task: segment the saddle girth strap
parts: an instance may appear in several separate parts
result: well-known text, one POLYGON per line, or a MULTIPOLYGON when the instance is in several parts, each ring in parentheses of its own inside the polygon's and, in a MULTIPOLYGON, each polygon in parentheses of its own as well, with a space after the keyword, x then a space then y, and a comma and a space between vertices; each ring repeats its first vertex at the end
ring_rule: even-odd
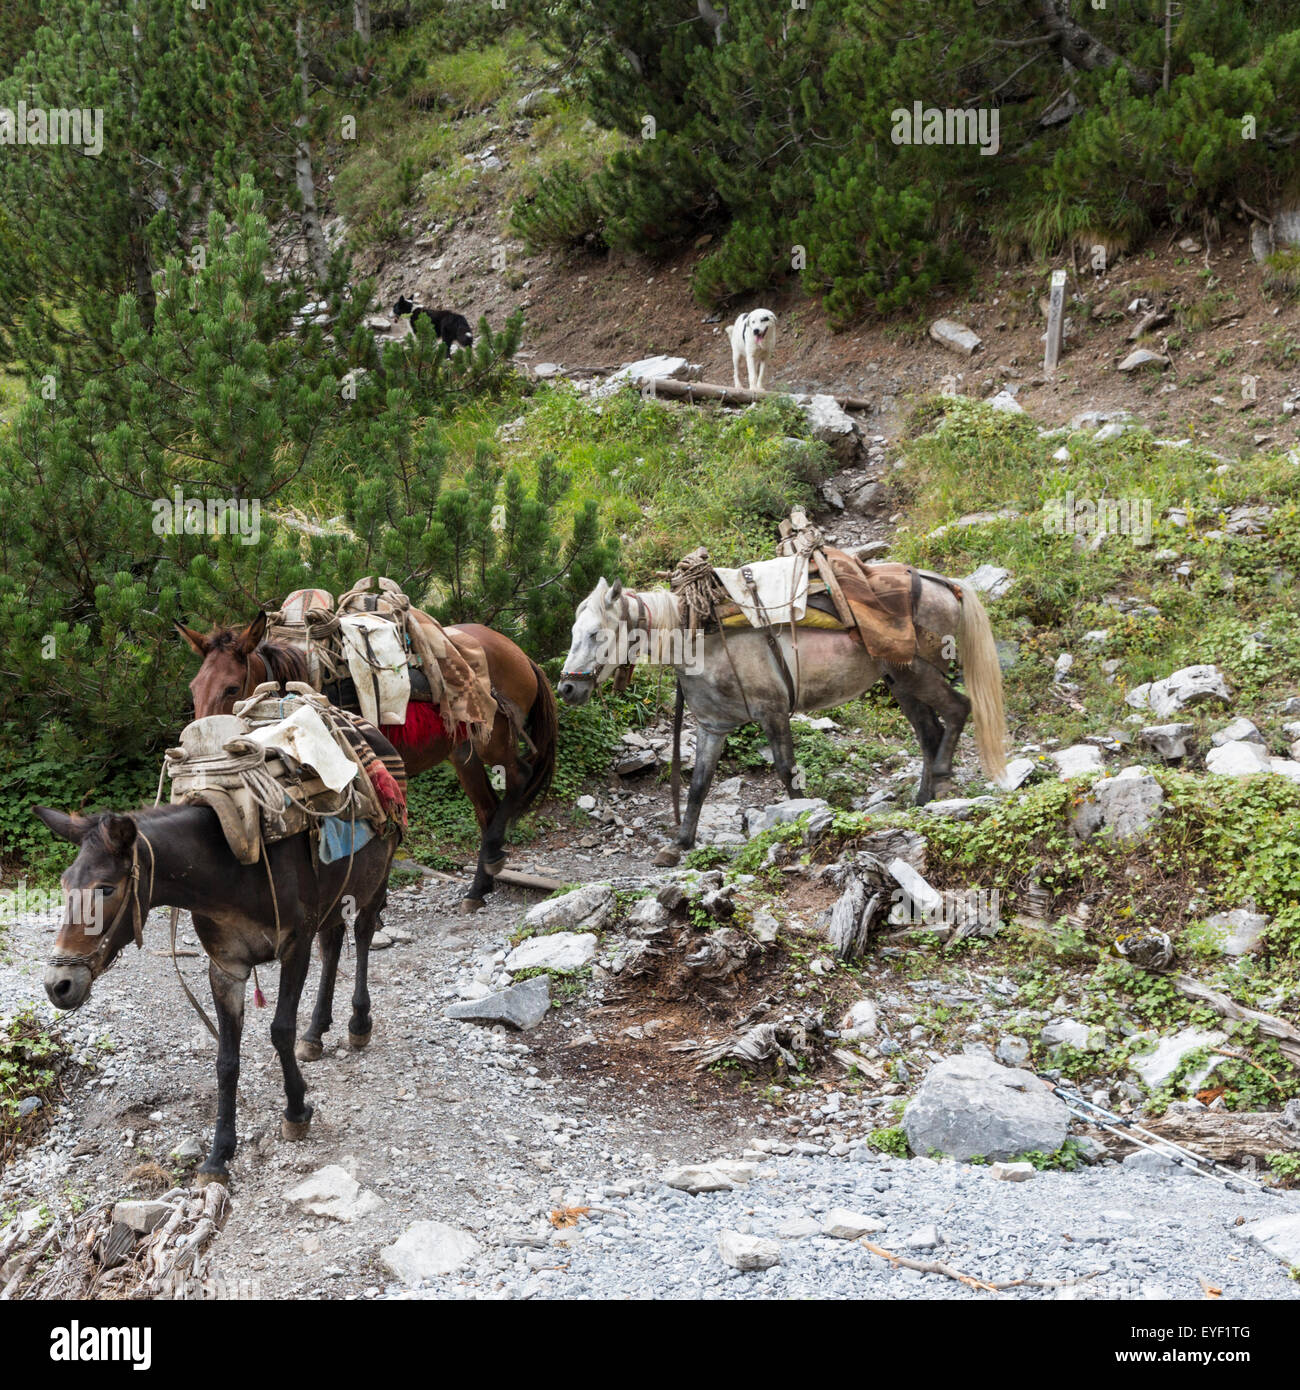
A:
POLYGON ((756 616, 760 618, 762 624, 761 629, 778 670, 782 677, 786 688, 790 713, 794 713, 797 703, 797 696, 794 681, 774 633, 773 626, 759 595, 752 571, 749 566, 744 566, 741 570, 755 608, 756 616))

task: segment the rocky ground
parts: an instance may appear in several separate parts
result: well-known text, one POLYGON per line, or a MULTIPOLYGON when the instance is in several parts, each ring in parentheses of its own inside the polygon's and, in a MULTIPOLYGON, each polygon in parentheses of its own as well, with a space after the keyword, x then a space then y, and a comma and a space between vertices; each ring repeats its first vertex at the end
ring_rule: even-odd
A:
MULTIPOLYGON (((821 957, 836 885, 793 880, 777 921, 755 911, 741 933, 729 928, 721 876, 647 868, 647 841, 665 817, 662 791, 601 796, 595 817, 619 816, 597 836, 561 831, 517 857, 518 867, 616 885, 538 904, 538 895, 503 889, 473 918, 455 912, 459 887, 427 880, 395 891, 370 976, 377 1029, 366 1051, 347 1046, 342 1009, 323 1059, 308 1068, 315 1116, 305 1143, 280 1139, 280 1080, 263 1013, 249 1010, 240 1087, 240 1142, 225 1225, 210 1245, 205 1275, 238 1294, 309 1297, 787 1297, 1202 1298, 1208 1285, 1231 1297, 1294 1298, 1300 1201, 1240 1182, 1227 1186, 1147 1158, 1124 1164, 1075 1125, 1078 1150, 1096 1164, 1071 1173, 888 1156, 870 1136, 897 1123, 898 1102, 925 1076, 941 1113, 983 1113, 980 1094, 941 1092, 936 1073, 963 1061, 995 1078, 1027 1075, 994 1063, 989 1045, 1008 1035, 1015 990, 993 970, 966 968, 962 983, 899 976, 888 956, 870 964, 860 983, 874 1003, 838 1039, 856 1065, 846 1072, 833 1035, 820 1039, 806 1084, 796 1072, 769 1086, 699 1063, 784 982, 787 1011, 772 1036, 777 1047, 799 1048, 802 1028, 852 1002, 821 957), (516 1033, 446 1016, 493 1009, 504 990, 540 987, 529 964, 557 966, 542 1023, 516 1033), (907 1021, 934 998, 970 1008, 967 1055, 907 1021), (809 953, 792 974, 793 940, 809 953), (888 1079, 877 1059, 904 1062, 888 1079), (518 937, 530 910, 534 936, 518 937)), ((46 1129, 4 1172, 3 1209, 27 1224, 184 1185, 213 1123, 213 1045, 176 985, 157 913, 142 954, 129 951, 80 1012, 62 1022, 75 1054, 46 1129)), ((26 919, 15 928, 0 979, 0 1014, 38 1000, 50 925, 26 919)), ((1067 1118, 1045 1094, 1016 1099, 1007 1143, 1026 1150, 1065 1138, 1067 1118)), ((763 774, 732 789, 762 823, 772 777, 763 774)), ((184 926, 182 967, 201 990, 201 964, 184 926)), ((983 1075, 946 1085, 984 1087, 983 1075)))

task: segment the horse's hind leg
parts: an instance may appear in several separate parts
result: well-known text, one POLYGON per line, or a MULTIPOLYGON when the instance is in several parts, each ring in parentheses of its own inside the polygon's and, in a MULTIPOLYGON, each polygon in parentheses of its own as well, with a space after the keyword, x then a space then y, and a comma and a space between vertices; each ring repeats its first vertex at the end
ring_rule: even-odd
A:
POLYGON ((387 902, 386 883, 377 894, 375 899, 359 910, 354 929, 356 952, 356 965, 351 1016, 348 1027, 348 1039, 351 1046, 360 1049, 368 1045, 373 1027, 368 981, 368 961, 372 939, 378 924, 379 916, 387 902))
POLYGON ((943 727, 933 709, 902 687, 892 671, 885 674, 885 680, 893 696, 914 730, 922 753, 923 766, 915 803, 922 806, 934 798, 934 769, 944 732, 943 727))
POLYGON ((306 1086, 295 1056, 296 1021, 298 1008, 309 965, 312 936, 299 925, 290 938, 282 960, 278 998, 270 1030, 272 1042, 280 1059, 284 1076, 286 1104, 281 1130, 284 1140, 299 1140, 306 1137, 312 1114, 312 1107, 305 1102, 306 1086))
POLYGON ((787 796, 793 798, 799 789, 795 786, 796 760, 789 717, 773 715, 763 719, 763 727, 773 753, 774 768, 785 789, 787 796))
POLYGON ((936 716, 942 728, 942 735, 932 760, 932 779, 931 796, 943 794, 948 790, 946 784, 952 777, 952 759, 971 709, 970 701, 936 668, 918 657, 907 670, 894 672, 894 690, 897 697, 901 693, 914 699, 936 716))
POLYGON ((299 1062, 319 1061, 323 1051, 323 1035, 332 1025, 332 1005, 344 933, 343 923, 320 930, 318 938, 320 948, 321 968, 316 1000, 310 1022, 295 1048, 295 1056, 299 1062))
POLYGON ((471 753, 464 760, 452 759, 457 778, 473 806, 480 829, 481 841, 474 879, 462 899, 461 912, 473 912, 482 907, 484 898, 494 887, 494 875, 504 864, 504 819, 501 803, 492 786, 487 769, 476 754, 471 753))

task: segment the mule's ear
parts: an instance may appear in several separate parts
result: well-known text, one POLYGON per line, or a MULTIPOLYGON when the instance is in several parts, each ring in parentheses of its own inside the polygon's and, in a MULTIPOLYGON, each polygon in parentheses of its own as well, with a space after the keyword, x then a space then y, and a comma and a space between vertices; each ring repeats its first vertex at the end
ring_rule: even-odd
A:
POLYGON ((202 635, 178 622, 174 622, 173 625, 179 635, 199 657, 205 657, 207 653, 207 645, 206 640, 202 635))
POLYGON ((124 856, 130 853, 137 836, 137 825, 131 817, 108 814, 99 820, 99 833, 106 849, 116 856, 124 856))
POLYGON ((238 638, 236 644, 236 650, 240 656, 246 657, 252 653, 264 638, 267 625, 267 614, 263 611, 248 626, 238 638))
POLYGON ((616 580, 609 590, 607 597, 607 602, 611 604, 618 601, 621 597, 623 592, 622 580, 616 580))
POLYGON ((90 823, 79 816, 71 815, 48 807, 34 806, 34 813, 56 837, 77 844, 81 842, 90 823))

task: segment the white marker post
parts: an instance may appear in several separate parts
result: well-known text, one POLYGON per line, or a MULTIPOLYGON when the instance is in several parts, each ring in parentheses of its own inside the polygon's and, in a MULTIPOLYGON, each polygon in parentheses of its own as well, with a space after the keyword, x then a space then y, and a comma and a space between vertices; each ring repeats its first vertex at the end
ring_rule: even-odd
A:
POLYGON ((1066 271, 1061 269, 1052 273, 1050 285, 1049 308, 1044 361, 1044 372, 1049 375, 1054 373, 1058 364, 1062 345, 1064 318, 1064 299, 1066 279, 1066 271))

